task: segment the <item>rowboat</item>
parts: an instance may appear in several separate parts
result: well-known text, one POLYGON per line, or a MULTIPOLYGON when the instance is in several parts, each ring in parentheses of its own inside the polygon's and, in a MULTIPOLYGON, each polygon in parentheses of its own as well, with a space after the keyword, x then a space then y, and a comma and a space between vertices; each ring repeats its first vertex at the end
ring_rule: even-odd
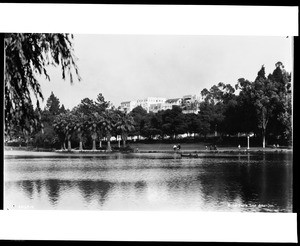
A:
POLYGON ((188 154, 181 154, 181 157, 196 158, 200 157, 199 156, 198 154, 194 154, 190 153, 188 154))

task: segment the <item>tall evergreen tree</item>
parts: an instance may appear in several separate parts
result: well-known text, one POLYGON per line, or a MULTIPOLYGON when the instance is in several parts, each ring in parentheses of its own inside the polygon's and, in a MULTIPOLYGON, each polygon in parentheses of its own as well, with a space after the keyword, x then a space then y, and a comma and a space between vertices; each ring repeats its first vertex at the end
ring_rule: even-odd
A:
POLYGON ((47 98, 46 107, 45 109, 51 113, 52 115, 56 115, 59 114, 60 107, 60 103, 59 99, 55 96, 53 92, 52 91, 48 99, 47 98))

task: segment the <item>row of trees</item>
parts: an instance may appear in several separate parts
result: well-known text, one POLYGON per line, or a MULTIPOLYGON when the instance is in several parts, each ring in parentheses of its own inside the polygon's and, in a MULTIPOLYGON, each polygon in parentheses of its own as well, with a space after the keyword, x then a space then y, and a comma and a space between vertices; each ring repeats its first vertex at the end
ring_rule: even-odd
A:
POLYGON ((86 98, 82 100, 80 104, 71 111, 59 115, 55 118, 53 126, 55 131, 61 142, 68 141, 68 150, 71 150, 71 138, 73 134, 76 134, 79 141, 79 149, 83 150, 83 142, 89 135, 92 139, 93 145, 92 149, 96 150, 96 140, 99 139, 100 146, 103 138, 105 137, 107 141, 107 151, 111 151, 110 139, 114 135, 122 135, 123 147, 126 147, 126 142, 129 132, 133 129, 134 125, 133 118, 120 111, 113 108, 109 108, 109 103, 105 101, 103 95, 99 94, 96 101, 86 98))
POLYGON ((79 143, 79 150, 82 150, 86 142, 90 140, 92 141, 92 149, 96 150, 96 141, 99 140, 99 147, 102 148, 102 141, 105 137, 107 141, 107 151, 112 151, 110 142, 111 136, 122 135, 123 147, 126 147, 126 142, 129 132, 133 131, 134 125, 133 118, 129 115, 127 115, 111 106, 109 102, 106 101, 100 92, 95 102, 88 98, 83 99, 79 105, 70 110, 65 110, 63 104, 60 108, 59 100, 52 92, 42 113, 42 127, 37 131, 31 133, 35 145, 41 145, 46 142, 52 146, 59 143, 61 148, 66 149, 65 143, 67 142, 67 149, 71 151, 71 142, 78 141, 79 143))
POLYGON ((133 116, 136 125, 134 134, 150 138, 158 135, 162 138, 167 135, 176 138, 177 135, 182 133, 206 135, 217 131, 222 136, 243 133, 249 134, 253 133, 262 139, 262 146, 266 147, 266 136, 276 139, 287 144, 291 144, 292 131, 291 82, 291 74, 286 72, 282 63, 277 61, 274 72, 266 76, 264 65, 259 71, 255 80, 252 82, 243 78, 239 79, 237 84, 234 86, 220 82, 209 89, 202 89, 201 94, 203 100, 199 105, 200 112, 197 114, 183 114, 181 108, 174 106, 172 110, 161 111, 157 113, 148 113, 141 107, 134 108, 130 114, 133 116))
MULTIPOLYGON (((81 151, 87 143, 91 143, 92 149, 96 149, 96 140, 101 148, 104 137, 107 142, 106 150, 111 151, 110 141, 112 136, 120 135, 125 148, 128 136, 142 136, 148 139, 167 138, 176 139, 179 134, 198 135, 205 137, 218 131, 219 136, 235 135, 239 133, 253 133, 262 139, 262 146, 266 147, 266 137, 279 139, 283 142, 290 144, 292 132, 291 123, 292 114, 291 99, 291 75, 285 71, 282 63, 278 62, 273 73, 266 76, 264 66, 260 69, 254 82, 241 78, 234 87, 229 84, 220 83, 200 92, 203 100, 199 103, 199 114, 183 114, 181 107, 173 106, 173 108, 155 113, 147 111, 140 106, 136 107, 128 115, 116 109, 99 94, 95 101, 88 98, 83 99, 79 105, 70 110, 66 110, 63 105, 61 106, 58 98, 52 93, 48 99, 45 107, 41 114, 39 127, 32 127, 26 130, 15 127, 12 136, 23 136, 28 143, 31 138, 35 146, 52 146, 66 148, 71 149, 71 142, 77 142, 81 151)), ((39 113, 38 109, 29 109, 38 117, 39 113)))

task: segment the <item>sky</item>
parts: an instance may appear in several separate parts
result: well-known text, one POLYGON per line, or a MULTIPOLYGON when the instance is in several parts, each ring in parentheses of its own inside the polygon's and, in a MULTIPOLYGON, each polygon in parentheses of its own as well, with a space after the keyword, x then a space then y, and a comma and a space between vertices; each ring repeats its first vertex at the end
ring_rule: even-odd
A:
POLYGON ((50 82, 41 77, 39 79, 45 100, 42 106, 44 106, 52 90, 59 99, 61 104, 70 109, 79 104, 81 100, 87 97, 94 100, 98 94, 102 93, 106 100, 111 102, 114 106, 118 107, 122 101, 128 101, 151 97, 176 98, 191 94, 200 95, 201 90, 212 86, 220 82, 235 85, 239 78, 244 78, 253 81, 262 65, 265 66, 267 75, 275 69, 275 63, 281 61, 287 71, 292 71, 292 53, 291 38, 275 36, 271 37, 259 36, 215 36, 193 35, 133 35, 75 34, 73 42, 80 74, 82 81, 75 80, 72 86, 68 80, 64 81, 61 77, 61 69, 49 67, 50 82))

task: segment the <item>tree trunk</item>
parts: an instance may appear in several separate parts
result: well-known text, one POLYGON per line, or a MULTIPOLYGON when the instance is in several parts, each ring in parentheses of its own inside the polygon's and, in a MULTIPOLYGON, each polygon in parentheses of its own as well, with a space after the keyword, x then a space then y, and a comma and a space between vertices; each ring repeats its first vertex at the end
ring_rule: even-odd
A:
POLYGON ((92 150, 96 150, 96 140, 97 136, 96 133, 93 133, 92 135, 93 145, 92 150))
POLYGON ((123 147, 125 148, 126 147, 126 143, 127 137, 126 133, 123 133, 122 136, 123 147))
POLYGON ((80 132, 79 134, 78 132, 79 144, 79 149, 80 151, 83 150, 82 143, 82 132, 80 132))
POLYGON ((102 140, 100 138, 99 147, 100 148, 102 148, 102 140))
POLYGON ((63 149, 65 150, 66 149, 65 140, 63 143, 63 149))
POLYGON ((93 140, 93 145, 92 150, 96 150, 96 142, 94 138, 93 140))
POLYGON ((68 151, 71 151, 71 142, 72 141, 68 140, 68 151))
POLYGON ((107 143, 107 151, 110 152, 111 151, 111 147, 110 140, 108 140, 107 143))
POLYGON ((107 150, 108 152, 112 151, 111 146, 110 140, 111 136, 109 132, 107 135, 107 150))
POLYGON ((265 148, 266 144, 266 138, 265 134, 266 136, 266 132, 264 128, 262 132, 263 142, 263 148, 265 148))
POLYGON ((266 144, 266 130, 268 122, 267 114, 264 109, 263 111, 262 109, 262 130, 263 144, 263 148, 265 148, 266 144))
POLYGON ((71 136, 68 136, 68 151, 71 151, 71 141, 70 140, 71 136))

